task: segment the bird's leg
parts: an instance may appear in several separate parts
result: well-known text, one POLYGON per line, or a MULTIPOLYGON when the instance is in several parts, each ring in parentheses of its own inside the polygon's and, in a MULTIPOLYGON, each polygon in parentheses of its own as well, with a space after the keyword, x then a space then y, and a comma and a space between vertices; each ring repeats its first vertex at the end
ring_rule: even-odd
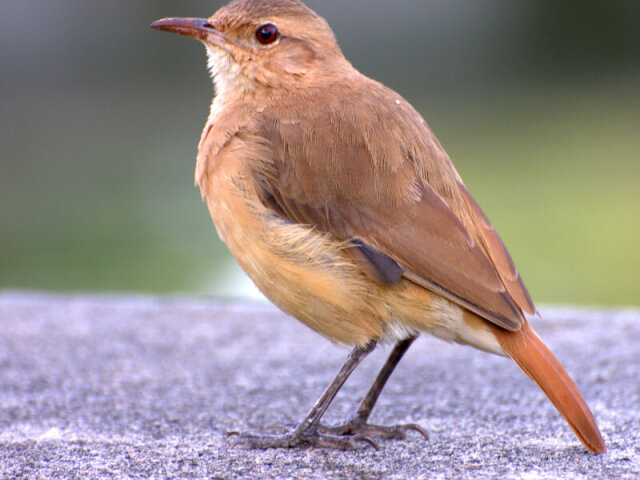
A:
POLYGON ((270 448, 287 448, 311 445, 329 447, 347 450, 356 449, 363 443, 367 443, 377 448, 376 444, 365 436, 355 433, 351 436, 338 435, 319 431, 320 421, 330 404, 344 383, 357 366, 369 353, 375 349, 376 342, 372 341, 364 347, 355 347, 334 379, 301 422, 290 432, 283 435, 275 435, 229 432, 229 436, 234 436, 236 439, 234 445, 243 445, 249 448, 263 449, 270 448))
POLYGON ((355 435, 375 436, 387 439, 405 439, 408 431, 415 431, 428 438, 427 434, 418 425, 410 424, 391 426, 368 424, 367 421, 378 398, 387 381, 406 351, 417 337, 411 336, 396 343, 386 362, 356 412, 344 424, 336 426, 320 426, 319 431, 323 433, 342 436, 355 435))

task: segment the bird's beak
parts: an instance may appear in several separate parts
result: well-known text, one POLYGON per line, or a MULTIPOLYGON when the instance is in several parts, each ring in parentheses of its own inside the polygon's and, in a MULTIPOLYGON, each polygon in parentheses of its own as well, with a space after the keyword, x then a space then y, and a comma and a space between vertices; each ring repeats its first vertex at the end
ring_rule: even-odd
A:
POLYGON ((201 41, 205 41, 224 49, 228 51, 233 44, 226 36, 217 30, 210 26, 207 19, 195 18, 164 18, 151 24, 151 28, 155 29, 192 37, 201 41))

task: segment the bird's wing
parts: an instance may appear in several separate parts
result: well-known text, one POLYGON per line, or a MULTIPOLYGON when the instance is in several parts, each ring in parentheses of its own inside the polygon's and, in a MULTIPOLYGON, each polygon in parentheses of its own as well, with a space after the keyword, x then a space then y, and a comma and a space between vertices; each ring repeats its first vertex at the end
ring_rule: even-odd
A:
POLYGON ((355 92, 344 102, 345 95, 327 95, 320 110, 299 111, 295 99, 278 105, 278 110, 265 109, 261 118, 261 135, 268 140, 270 155, 254 170, 262 201, 288 221, 311 225, 344 241, 352 241, 351 253, 372 277, 383 283, 394 283, 402 276, 455 302, 505 329, 518 330, 523 322, 523 312, 534 313, 535 308, 506 248, 486 217, 467 191, 446 154, 422 118, 402 99, 379 84, 373 84, 370 92, 355 92))

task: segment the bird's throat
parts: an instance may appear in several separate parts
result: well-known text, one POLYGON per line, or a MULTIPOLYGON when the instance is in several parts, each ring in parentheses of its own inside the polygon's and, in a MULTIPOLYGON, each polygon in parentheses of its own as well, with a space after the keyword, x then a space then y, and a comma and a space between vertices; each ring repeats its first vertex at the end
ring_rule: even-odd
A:
POLYGON ((215 46, 205 45, 207 53, 207 64, 210 75, 214 84, 216 95, 216 100, 226 103, 229 101, 242 101, 242 99, 253 92, 257 86, 255 81, 248 77, 245 71, 236 61, 231 54, 215 46))

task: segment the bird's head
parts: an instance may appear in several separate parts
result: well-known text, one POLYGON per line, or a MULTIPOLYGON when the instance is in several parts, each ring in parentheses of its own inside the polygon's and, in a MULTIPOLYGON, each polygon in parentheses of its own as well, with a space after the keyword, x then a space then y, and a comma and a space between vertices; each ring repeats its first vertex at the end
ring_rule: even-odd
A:
POLYGON ((196 38, 205 44, 209 60, 208 64, 219 95, 247 92, 259 88, 290 89, 313 83, 350 66, 343 56, 332 31, 326 21, 298 0, 236 0, 214 13, 209 19, 189 18, 166 18, 151 24, 153 28, 196 38))

